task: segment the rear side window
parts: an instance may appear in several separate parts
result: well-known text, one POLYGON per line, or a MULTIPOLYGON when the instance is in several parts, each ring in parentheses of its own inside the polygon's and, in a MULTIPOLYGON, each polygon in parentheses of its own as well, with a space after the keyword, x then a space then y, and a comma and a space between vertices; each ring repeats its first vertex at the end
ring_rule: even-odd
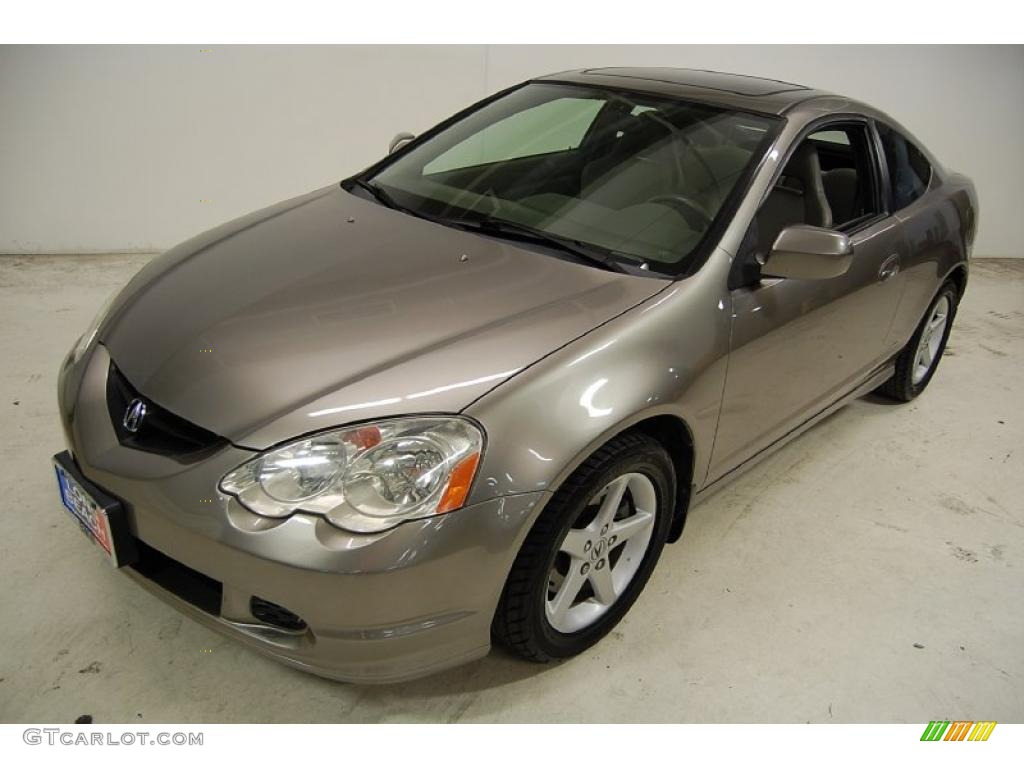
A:
POLYGON ((896 131, 882 124, 877 124, 887 163, 893 198, 893 206, 895 210, 905 208, 921 196, 927 189, 931 181, 932 167, 921 151, 896 131))

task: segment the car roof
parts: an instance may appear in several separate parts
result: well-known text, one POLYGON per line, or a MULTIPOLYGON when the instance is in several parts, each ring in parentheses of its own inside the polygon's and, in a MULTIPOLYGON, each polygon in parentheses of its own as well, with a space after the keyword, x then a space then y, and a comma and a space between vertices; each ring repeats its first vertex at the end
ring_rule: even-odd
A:
POLYGON ((535 79, 539 81, 565 82, 645 92, 685 100, 690 100, 743 110, 772 114, 782 114, 796 105, 813 98, 832 95, 827 92, 794 83, 746 75, 694 69, 651 67, 605 67, 573 70, 548 75, 535 79))

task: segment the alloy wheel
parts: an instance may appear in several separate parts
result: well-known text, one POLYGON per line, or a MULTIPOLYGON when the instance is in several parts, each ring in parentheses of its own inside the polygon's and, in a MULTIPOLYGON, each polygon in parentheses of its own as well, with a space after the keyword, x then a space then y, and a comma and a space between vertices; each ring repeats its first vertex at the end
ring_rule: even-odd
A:
POLYGON ((943 295, 935 304, 921 335, 917 350, 915 355, 912 382, 916 386, 923 380, 934 365, 942 343, 949 317, 950 301, 948 296, 943 295))
POLYGON ((545 614, 550 625, 557 631, 568 634, 581 631, 594 624, 621 596, 637 573, 651 540, 656 517, 658 499, 653 483, 645 474, 627 473, 611 481, 590 500, 562 541, 549 574, 545 603, 545 614))

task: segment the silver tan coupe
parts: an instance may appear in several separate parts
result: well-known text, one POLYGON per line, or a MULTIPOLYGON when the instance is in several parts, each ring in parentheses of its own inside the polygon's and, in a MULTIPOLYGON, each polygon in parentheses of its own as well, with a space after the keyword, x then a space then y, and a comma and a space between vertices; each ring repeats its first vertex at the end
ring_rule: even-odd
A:
POLYGON ((483 656, 494 639, 528 660, 545 661, 578 655, 611 630, 641 594, 665 544, 678 538, 691 505, 846 402, 874 389, 901 402, 919 395, 935 375, 968 275, 968 258, 977 228, 977 198, 971 181, 945 167, 888 115, 842 96, 768 79, 675 69, 590 69, 540 77, 483 100, 420 136, 398 135, 389 156, 356 176, 202 233, 149 263, 109 304, 68 355, 59 374, 59 406, 68 448, 53 459, 61 498, 69 513, 123 571, 193 618, 300 669, 343 680, 385 682, 419 676, 483 656))

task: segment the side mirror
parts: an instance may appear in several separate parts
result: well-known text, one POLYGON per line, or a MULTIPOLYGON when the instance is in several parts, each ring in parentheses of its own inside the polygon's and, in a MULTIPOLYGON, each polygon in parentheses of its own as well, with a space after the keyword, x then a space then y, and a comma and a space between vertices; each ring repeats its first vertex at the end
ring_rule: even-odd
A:
POLYGON ((852 262, 853 249, 848 237, 844 234, 832 230, 806 225, 794 225, 784 228, 776 239, 760 273, 764 276, 799 279, 826 279, 841 276, 847 272, 852 262))
POLYGON ((388 154, 394 153, 395 151, 411 141, 415 139, 415 135, 407 132, 402 132, 397 134, 396 134, 390 143, 389 147, 388 154))

